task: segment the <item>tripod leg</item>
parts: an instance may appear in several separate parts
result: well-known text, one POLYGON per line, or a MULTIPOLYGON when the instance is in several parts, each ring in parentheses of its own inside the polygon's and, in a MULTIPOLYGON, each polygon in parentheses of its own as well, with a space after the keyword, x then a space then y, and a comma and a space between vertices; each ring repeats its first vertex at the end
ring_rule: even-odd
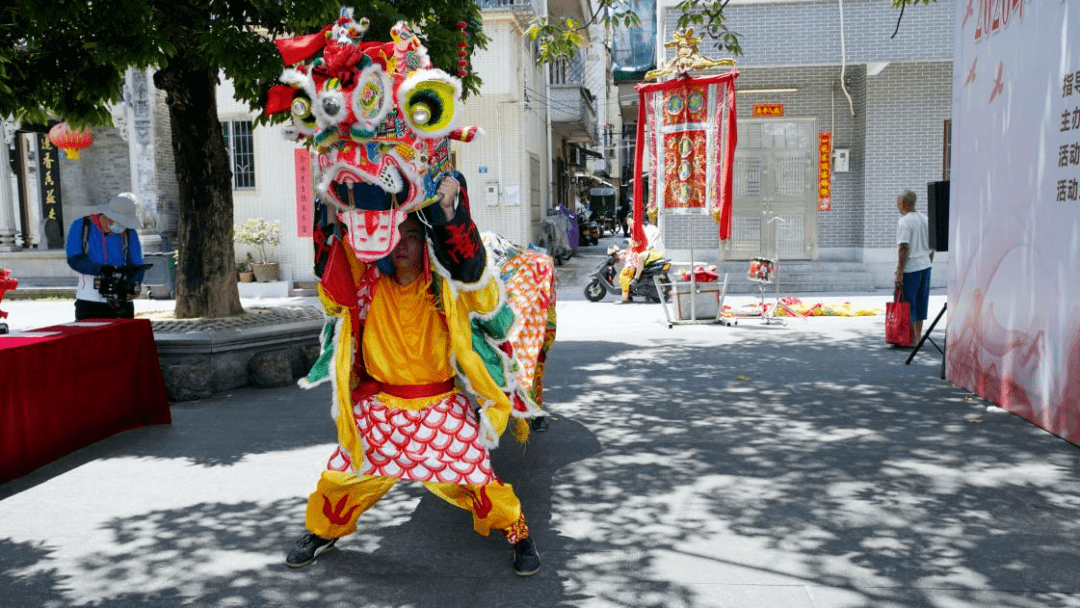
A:
POLYGON ((946 378, 946 361, 945 350, 947 347, 947 341, 943 340, 942 351, 942 358, 940 374, 940 379, 945 380, 946 378))
POLYGON ((947 301, 942 307, 939 313, 924 334, 905 362, 906 366, 910 364, 916 354, 927 340, 937 324, 947 310, 947 301))

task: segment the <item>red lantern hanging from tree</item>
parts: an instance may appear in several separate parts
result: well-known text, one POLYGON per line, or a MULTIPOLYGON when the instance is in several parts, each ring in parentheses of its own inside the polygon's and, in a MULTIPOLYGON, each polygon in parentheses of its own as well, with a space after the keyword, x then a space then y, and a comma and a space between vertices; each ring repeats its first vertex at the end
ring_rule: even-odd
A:
POLYGON ((93 143, 93 135, 91 131, 86 129, 71 129, 66 122, 61 122, 53 126, 48 133, 49 139, 54 145, 64 150, 69 160, 79 160, 80 156, 79 150, 83 149, 89 146, 93 143))

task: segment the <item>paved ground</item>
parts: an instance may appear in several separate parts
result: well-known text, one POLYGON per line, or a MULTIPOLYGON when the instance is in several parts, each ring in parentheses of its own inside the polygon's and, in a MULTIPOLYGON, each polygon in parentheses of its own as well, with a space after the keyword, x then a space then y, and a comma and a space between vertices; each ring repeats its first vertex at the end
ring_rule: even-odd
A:
MULTIPOLYGON (((281 560, 302 526, 304 502, 334 441, 327 389, 240 390, 173 407, 173 425, 129 430, 0 487, 0 605, 17 607, 190 606, 539 606, 938 607, 985 606, 1022 608, 1080 606, 1080 449, 939 379, 940 355, 930 346, 904 366, 908 352, 883 345, 883 317, 820 317, 779 326, 746 319, 734 326, 666 326, 657 305, 585 302, 579 293, 589 256, 562 270, 559 335, 548 366, 546 397, 554 420, 523 449, 508 438, 495 454, 495 469, 518 489, 544 559, 544 569, 530 580, 514 577, 505 541, 472 535, 468 515, 403 483, 362 519, 362 530, 308 568, 290 571, 281 560)), ((883 306, 887 294, 791 294, 814 300, 883 306)), ((66 302, 27 311, 0 302, 16 324, 21 316, 62 314, 66 302)), ((934 295, 930 310, 939 310, 944 295, 934 295)))

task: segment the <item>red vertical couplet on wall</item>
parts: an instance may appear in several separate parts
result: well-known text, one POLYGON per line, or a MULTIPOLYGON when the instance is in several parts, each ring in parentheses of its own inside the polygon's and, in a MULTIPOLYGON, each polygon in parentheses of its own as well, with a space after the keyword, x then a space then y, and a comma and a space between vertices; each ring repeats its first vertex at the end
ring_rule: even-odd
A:
POLYGON ((831 136, 831 132, 827 131, 819 132, 819 167, 818 190, 818 211, 831 211, 831 155, 832 149, 831 136))
POLYGON ((309 150, 305 148, 294 149, 294 159, 296 194, 297 237, 311 237, 313 233, 313 205, 311 160, 309 150))

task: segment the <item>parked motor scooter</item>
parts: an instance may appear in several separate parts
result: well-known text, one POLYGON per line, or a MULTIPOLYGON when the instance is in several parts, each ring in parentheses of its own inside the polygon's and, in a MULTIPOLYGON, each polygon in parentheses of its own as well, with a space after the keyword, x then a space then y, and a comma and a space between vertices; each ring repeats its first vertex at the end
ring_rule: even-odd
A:
POLYGON ((561 265, 572 257, 578 245, 580 239, 577 216, 562 206, 559 206, 546 217, 541 220, 539 233, 537 239, 537 245, 547 251, 552 257, 557 265, 561 265))
MULTIPOLYGON (((671 261, 658 252, 652 250, 641 274, 630 285, 630 297, 645 297, 649 302, 659 303, 662 295, 657 292, 654 277, 659 276, 662 291, 664 291, 664 299, 668 298, 666 293, 670 280, 667 273, 671 265, 671 261)), ((591 302, 602 301, 608 292, 621 297, 622 291, 618 278, 620 270, 620 248, 610 247, 607 258, 596 267, 584 289, 584 295, 591 302)))
POLYGON ((580 240, 581 245, 586 246, 599 244, 599 241, 602 236, 602 230, 594 212, 590 210, 584 210, 577 214, 579 226, 580 240))

